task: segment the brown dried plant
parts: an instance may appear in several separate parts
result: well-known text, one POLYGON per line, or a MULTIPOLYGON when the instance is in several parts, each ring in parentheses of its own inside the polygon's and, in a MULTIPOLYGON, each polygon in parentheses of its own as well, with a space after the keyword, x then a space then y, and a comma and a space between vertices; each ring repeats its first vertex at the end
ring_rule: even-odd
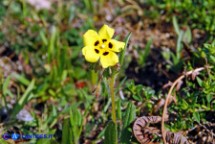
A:
MULTIPOLYGON (((161 126, 162 136, 164 143, 165 144, 167 144, 167 142, 166 138, 171 135, 167 134, 168 133, 165 129, 164 124, 165 118, 168 117, 167 107, 171 98, 172 98, 172 94, 174 89, 176 88, 178 84, 182 82, 182 80, 186 77, 191 76, 193 80, 194 80, 199 73, 199 72, 209 68, 211 67, 205 66, 207 67, 203 67, 197 68, 193 70, 187 72, 182 75, 173 82, 171 88, 170 86, 170 90, 168 92, 164 106, 162 117, 161 126)), ((178 136, 174 134, 172 138, 173 138, 172 142, 177 142, 176 137, 178 140, 178 136)), ((184 141, 184 139, 182 140, 181 138, 181 141, 184 141)), ((178 143, 173 143, 176 144, 178 143)))
POLYGON ((167 107, 173 100, 176 104, 176 99, 174 94, 173 93, 174 88, 177 92, 180 89, 182 81, 185 77, 191 76, 192 80, 194 80, 201 70, 202 71, 212 67, 205 66, 207 67, 202 67, 189 71, 185 73, 174 81, 175 82, 171 83, 171 86, 165 101, 164 106, 162 117, 158 116, 143 116, 136 119, 133 125, 133 133, 136 139, 142 144, 152 144, 153 136, 153 135, 157 135, 159 137, 163 136, 162 137, 165 144, 189 144, 188 140, 180 133, 175 133, 165 130, 164 123, 164 122, 168 120, 168 116, 167 107), (148 125, 158 123, 161 122, 161 130, 155 127, 151 127, 148 125))

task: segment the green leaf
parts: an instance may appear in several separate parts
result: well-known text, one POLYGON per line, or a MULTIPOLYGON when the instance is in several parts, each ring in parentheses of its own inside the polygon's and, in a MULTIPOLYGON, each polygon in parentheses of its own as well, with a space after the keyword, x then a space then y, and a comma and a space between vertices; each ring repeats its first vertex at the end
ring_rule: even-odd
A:
POLYGON ((144 55, 143 53, 144 61, 146 61, 146 59, 148 56, 150 52, 150 47, 152 43, 152 39, 148 40, 148 41, 144 50, 144 55))
POLYGON ((70 128, 71 130, 70 120, 68 119, 64 119, 63 123, 62 136, 62 144, 72 144, 71 139, 70 141, 71 135, 71 133, 70 128))
POLYGON ((119 61, 120 65, 122 66, 124 62, 125 54, 128 44, 129 40, 131 36, 131 33, 130 33, 126 36, 125 41, 125 46, 121 53, 120 54, 119 58, 120 56, 119 61))
POLYGON ((173 61, 173 64, 176 65, 179 63, 179 60, 175 54, 171 52, 170 55, 173 61))
POLYGON ((4 82, 3 85, 2 92, 3 90, 3 95, 6 96, 7 94, 11 96, 13 96, 13 94, 11 92, 8 88, 11 77, 9 75, 4 82))
POLYGON ((35 85, 35 79, 33 79, 23 95, 22 96, 18 101, 14 107, 14 109, 11 115, 11 118, 14 118, 18 113, 24 106, 27 102, 29 99, 33 97, 33 93, 30 92, 33 90, 33 89, 35 85))
POLYGON ((182 40, 184 32, 182 31, 181 30, 178 36, 176 48, 176 53, 177 59, 180 59, 181 55, 182 47, 183 49, 182 40))
POLYGON ((48 40, 44 31, 41 30, 39 33, 40 36, 44 45, 47 46, 48 44, 48 40))
POLYGON ((137 101, 141 101, 140 102, 144 99, 139 95, 132 95, 132 98, 137 101))
POLYGON ((8 144, 5 140, 1 139, 0 138, 0 143, 3 144, 8 144))
POLYGON ((70 131, 70 136, 72 144, 74 144, 78 143, 82 129, 82 116, 80 112, 77 108, 76 106, 72 106, 70 112, 70 122, 71 126, 70 131))
POLYGON ((170 61, 171 54, 170 56, 171 51, 168 49, 164 49, 161 53, 163 57, 166 61, 170 61))
POLYGON ((197 81, 200 87, 201 86, 202 88, 203 84, 203 81, 198 77, 196 77, 197 81))
POLYGON ((194 120, 198 122, 199 124, 200 122, 200 114, 198 112, 194 112, 193 115, 194 120))
POLYGON ((36 79, 33 79, 25 92, 18 102, 20 105, 24 105, 24 103, 27 99, 27 97, 33 89, 34 88, 35 80, 36 79))
POLYGON ((130 125, 130 123, 134 120, 136 116, 136 111, 135 113, 136 109, 136 108, 134 104, 130 102, 129 102, 128 106, 126 110, 124 119, 123 124, 123 128, 125 128, 130 125))
POLYGON ((173 20, 173 24, 175 31, 177 34, 178 36, 180 34, 180 30, 178 24, 176 17, 174 15, 173 20))
POLYGON ((152 43, 152 39, 148 40, 148 41, 143 52, 141 53, 140 54, 140 58, 139 56, 138 63, 142 66, 144 66, 148 56, 150 52, 150 47, 152 43))
POLYGON ((184 110, 188 109, 189 105, 184 99, 182 99, 181 108, 184 110))
POLYGON ((105 130, 105 135, 104 144, 117 144, 117 140, 118 142, 117 137, 117 128, 116 124, 112 121, 110 121, 107 126, 105 130))
POLYGON ((191 30, 188 26, 187 29, 184 34, 183 37, 183 42, 188 43, 189 44, 192 40, 192 35, 191 30))
POLYGON ((71 115, 70 120, 72 126, 80 126, 82 123, 82 118, 81 114, 79 110, 76 109, 78 108, 72 107, 71 111, 70 112, 70 117, 71 115))
POLYGON ((36 144, 60 144, 58 142, 52 139, 48 138, 44 139, 46 138, 37 140, 36 144))
POLYGON ((12 76, 13 77, 17 80, 23 84, 27 86, 30 84, 30 81, 27 79, 22 75, 15 73, 13 73, 12 76))
POLYGON ((121 138, 121 142, 124 144, 129 144, 130 138, 132 134, 131 135, 130 125, 134 120, 136 116, 136 108, 134 104, 130 102, 129 103, 125 112, 125 114, 123 124, 123 128, 121 138))
POLYGON ((117 114, 116 112, 117 116, 117 119, 120 120, 122 119, 122 115, 121 106, 121 99, 119 99, 116 104, 117 106, 117 114))

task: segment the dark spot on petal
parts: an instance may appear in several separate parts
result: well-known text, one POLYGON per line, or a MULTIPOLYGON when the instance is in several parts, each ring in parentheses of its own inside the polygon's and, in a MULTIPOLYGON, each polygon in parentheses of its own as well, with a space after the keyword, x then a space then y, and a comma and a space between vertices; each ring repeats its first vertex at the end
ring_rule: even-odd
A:
POLYGON ((102 39, 102 41, 103 43, 107 41, 106 39, 102 39))
POLYGON ((103 55, 105 56, 109 54, 109 52, 104 52, 103 55))
POLYGON ((94 49, 97 54, 99 54, 99 50, 98 49, 94 49))
POLYGON ((113 44, 109 42, 108 46, 110 47, 108 48, 112 48, 113 46, 113 44))
POLYGON ((96 47, 99 43, 99 41, 96 41, 94 44, 96 47))

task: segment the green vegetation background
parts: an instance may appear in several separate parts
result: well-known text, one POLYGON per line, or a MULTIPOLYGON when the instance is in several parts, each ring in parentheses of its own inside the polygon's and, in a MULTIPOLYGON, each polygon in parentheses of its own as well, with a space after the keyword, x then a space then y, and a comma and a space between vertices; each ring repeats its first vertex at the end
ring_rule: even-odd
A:
MULTIPOLYGON (((215 2, 211 0, 190 0, 176 1, 168 0, 128 1, 120 0, 116 1, 66 0, 50 0, 52 6, 47 9, 40 9, 24 0, 0 0, 0 59, 2 64, 0 68, 1 87, 0 92, 0 125, 0 134, 10 131, 20 131, 27 134, 35 133, 55 134, 55 138, 49 139, 31 140, 32 143, 42 144, 57 143, 97 143, 101 142, 112 143, 116 139, 121 143, 137 143, 131 132, 131 124, 138 116, 162 115, 162 108, 155 113, 154 109, 159 100, 164 99, 168 89, 162 89, 161 85, 165 85, 168 81, 173 81, 185 71, 191 70, 197 67, 208 65, 213 66, 215 62, 215 43, 214 39, 215 31, 215 2), (89 29, 98 29, 105 23, 115 28, 119 40, 123 40, 131 32, 131 36, 124 61, 124 65, 121 66, 121 72, 117 79, 116 89, 117 105, 117 119, 120 124, 118 128, 111 127, 111 102, 108 94, 107 81, 105 77, 99 82, 101 71, 92 71, 94 65, 89 65, 84 59, 81 53, 83 45, 82 35, 89 29), (161 37, 167 33, 173 34, 173 46, 167 41, 166 47, 159 45, 164 41, 156 38, 156 32, 152 33, 148 39, 144 37, 148 33, 147 29, 153 30, 162 28, 161 37), (160 73, 159 68, 153 67, 156 61, 161 64, 166 75, 165 81, 161 76, 155 83, 162 82, 157 87, 143 71, 149 72, 156 70, 155 75, 160 73), (17 119, 17 115, 23 108, 28 110, 34 120, 29 122, 17 119), (105 134, 105 131, 118 131, 118 136, 105 134), (155 55, 161 56, 155 61, 151 61, 155 55), (135 76, 135 70, 141 74, 135 76), (97 91, 93 91, 96 87, 100 87, 97 91), (140 23, 141 28, 137 29, 140 23), (142 83, 137 81, 141 79, 142 83)), ((213 118, 215 106, 214 104, 215 82, 214 68, 201 73, 195 80, 187 78, 179 91, 175 93, 178 103, 170 106, 169 111, 172 119, 165 126, 172 131, 186 131, 201 123, 210 122, 214 123, 213 118)), ((4 140, 0 139, 0 143, 10 143, 4 140)))

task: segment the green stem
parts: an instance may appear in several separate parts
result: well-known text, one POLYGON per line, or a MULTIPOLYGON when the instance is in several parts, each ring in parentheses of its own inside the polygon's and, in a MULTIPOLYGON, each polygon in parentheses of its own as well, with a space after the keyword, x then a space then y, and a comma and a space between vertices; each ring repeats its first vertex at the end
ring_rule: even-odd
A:
POLYGON ((112 104, 112 119, 115 124, 116 124, 116 114, 115 99, 115 91, 114 91, 115 77, 117 75, 113 74, 112 75, 110 79, 109 88, 110 86, 110 92, 112 104))

